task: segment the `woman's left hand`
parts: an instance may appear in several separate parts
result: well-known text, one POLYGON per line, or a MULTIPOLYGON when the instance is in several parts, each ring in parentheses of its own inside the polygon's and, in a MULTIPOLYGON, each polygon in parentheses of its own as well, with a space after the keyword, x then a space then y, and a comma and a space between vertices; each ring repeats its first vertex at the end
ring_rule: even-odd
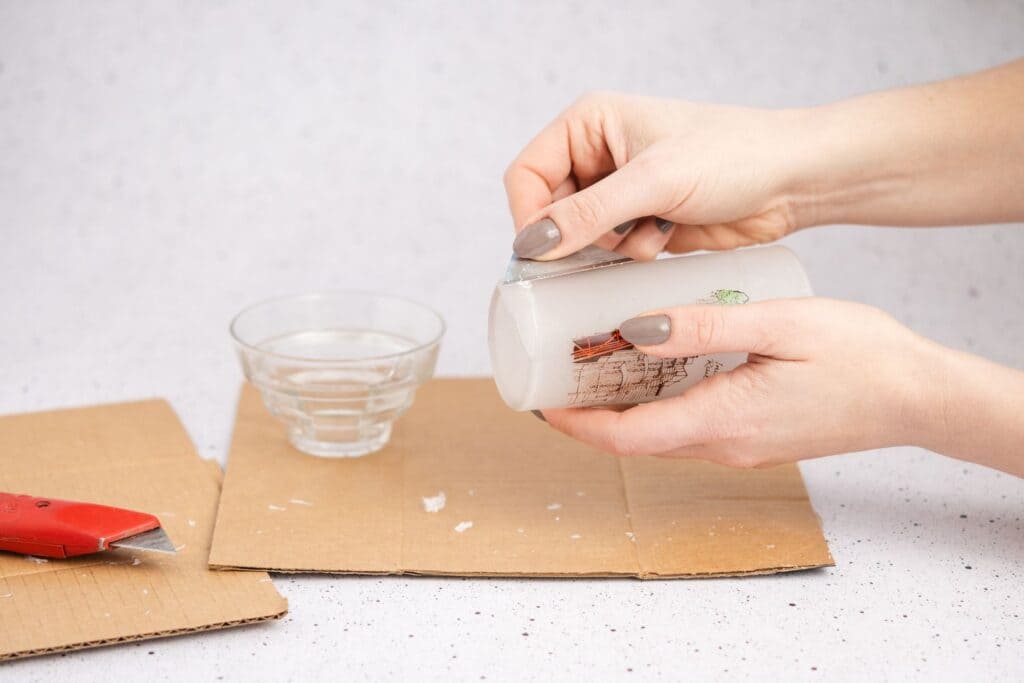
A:
POLYGON ((623 456, 640 455, 703 459, 739 467, 765 466, 817 456, 895 445, 933 443, 943 423, 945 389, 937 371, 948 350, 918 335, 875 307, 818 298, 780 300, 736 306, 686 306, 650 312, 621 324, 620 333, 644 352, 658 357, 682 357, 725 352, 749 352, 749 361, 733 370, 702 381, 681 395, 619 411, 599 408, 546 410, 543 415, 553 427, 603 450, 623 456))

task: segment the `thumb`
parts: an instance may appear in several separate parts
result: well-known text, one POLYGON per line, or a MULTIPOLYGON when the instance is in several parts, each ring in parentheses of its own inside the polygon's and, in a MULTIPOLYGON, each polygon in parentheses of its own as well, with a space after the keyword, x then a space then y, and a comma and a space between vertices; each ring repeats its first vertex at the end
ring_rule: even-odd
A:
POLYGON ((621 336, 645 353, 660 357, 685 357, 714 353, 745 352, 786 360, 805 360, 815 336, 811 328, 815 316, 809 303, 814 299, 783 299, 743 305, 701 305, 683 306, 648 312, 623 322, 619 328, 621 336))
POLYGON ((513 245, 514 252, 521 258, 548 260, 569 255, 592 243, 612 229, 634 219, 653 214, 658 192, 652 192, 654 183, 646 163, 634 160, 597 182, 582 190, 551 204, 533 218, 517 236, 513 245))

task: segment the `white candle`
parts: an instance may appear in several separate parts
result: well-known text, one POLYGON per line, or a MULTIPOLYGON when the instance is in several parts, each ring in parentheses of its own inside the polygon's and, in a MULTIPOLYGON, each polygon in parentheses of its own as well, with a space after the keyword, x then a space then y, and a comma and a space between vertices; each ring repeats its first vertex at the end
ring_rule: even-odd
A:
POLYGON ((795 254, 783 247, 775 246, 728 252, 685 256, 645 262, 631 262, 552 277, 497 285, 490 304, 489 343, 496 383, 505 402, 515 410, 640 403, 677 395, 705 377, 731 370, 746 360, 746 353, 717 354, 677 359, 659 359, 639 352, 617 335, 617 328, 623 321, 650 310, 696 303, 737 304, 762 300, 812 295, 806 274, 795 254))

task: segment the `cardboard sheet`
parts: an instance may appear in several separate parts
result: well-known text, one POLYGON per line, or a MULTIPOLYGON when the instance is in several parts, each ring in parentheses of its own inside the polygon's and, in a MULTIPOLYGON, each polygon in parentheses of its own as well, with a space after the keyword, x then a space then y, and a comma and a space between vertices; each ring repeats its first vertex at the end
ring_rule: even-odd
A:
POLYGON ((152 401, 4 417, 0 417, 0 491, 94 502, 155 513, 179 550, 177 556, 120 549, 67 560, 47 560, 0 552, 0 660, 233 626, 282 616, 288 607, 265 573, 211 572, 206 565, 222 475, 215 463, 201 460, 168 403, 152 401))
POLYGON ((531 415, 513 412, 503 405, 490 379, 437 379, 422 387, 412 408, 397 424, 391 444, 379 453, 355 459, 325 459, 301 454, 288 444, 283 426, 268 415, 255 388, 243 387, 210 559, 211 567, 302 572, 515 576, 630 576, 644 578, 696 577, 769 573, 832 565, 832 559, 796 466, 745 472, 704 463, 647 458, 619 459, 586 447, 560 434, 531 415))

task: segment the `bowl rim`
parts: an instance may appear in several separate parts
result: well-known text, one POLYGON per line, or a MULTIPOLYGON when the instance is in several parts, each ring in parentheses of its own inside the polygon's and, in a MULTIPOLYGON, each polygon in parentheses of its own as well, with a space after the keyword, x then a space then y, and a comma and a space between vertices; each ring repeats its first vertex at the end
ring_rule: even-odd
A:
POLYGON ((255 353, 284 359, 300 361, 307 363, 350 364, 389 359, 414 354, 439 344, 447 330, 447 324, 443 316, 431 306, 407 297, 388 293, 368 290, 322 290, 311 292, 275 296, 252 303, 244 307, 232 317, 228 327, 229 334, 236 345, 255 353), (235 328, 241 317, 260 307, 277 302, 325 299, 332 297, 353 296, 372 297, 397 301, 417 307, 432 315, 439 325, 438 333, 428 341, 403 351, 358 358, 316 358, 286 354, 266 350, 242 340, 235 328))

